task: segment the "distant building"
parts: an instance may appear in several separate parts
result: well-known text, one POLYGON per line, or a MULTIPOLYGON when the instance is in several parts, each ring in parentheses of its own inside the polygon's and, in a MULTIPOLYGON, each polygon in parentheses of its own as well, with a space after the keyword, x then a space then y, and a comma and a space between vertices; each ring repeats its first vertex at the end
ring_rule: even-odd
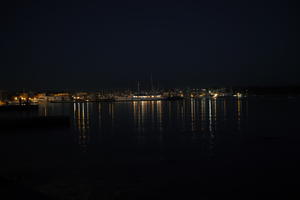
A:
POLYGON ((77 100, 78 101, 82 100, 83 101, 88 100, 88 98, 89 94, 86 92, 80 92, 76 93, 72 96, 73 100, 77 100))
POLYGON ((48 99, 46 93, 39 93, 35 95, 34 98, 34 100, 35 98, 37 102, 46 102, 48 99))
POLYGON ((68 93, 58 93, 54 94, 47 96, 47 100, 51 102, 62 102, 71 101, 72 99, 70 94, 68 93))

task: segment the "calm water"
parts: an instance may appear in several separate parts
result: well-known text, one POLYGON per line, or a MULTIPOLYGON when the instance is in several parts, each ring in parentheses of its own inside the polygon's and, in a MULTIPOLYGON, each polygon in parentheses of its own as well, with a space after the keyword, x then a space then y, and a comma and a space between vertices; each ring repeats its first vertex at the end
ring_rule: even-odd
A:
POLYGON ((243 195, 245 193, 268 192, 292 190, 296 185, 289 180, 298 178, 299 144, 299 123, 300 99, 283 97, 253 97, 241 99, 228 98, 224 99, 206 99, 179 101, 163 101, 100 103, 46 104, 40 107, 39 115, 47 116, 56 115, 69 115, 72 122, 71 128, 60 130, 37 130, 27 133, 1 134, 1 153, 3 157, 2 174, 10 179, 16 179, 38 191, 53 197, 88 199, 104 198, 109 199, 169 197, 180 195, 185 197, 189 195, 209 196, 213 197, 217 194, 243 195))
POLYGON ((73 139, 77 142, 79 147, 84 151, 88 150, 90 145, 105 143, 109 141, 113 143, 117 143, 125 146, 129 143, 129 147, 140 146, 140 148, 151 147, 165 147, 170 142, 192 144, 204 139, 207 143, 207 150, 212 151, 217 134, 226 133, 230 134, 230 137, 241 137, 242 130, 246 128, 248 111, 248 101, 231 99, 220 99, 216 100, 206 99, 201 100, 175 101, 153 101, 131 102, 107 103, 85 103, 63 104, 46 104, 40 111, 40 115, 44 115, 48 116, 55 115, 67 115, 71 117, 72 121, 72 130, 75 136, 73 139))

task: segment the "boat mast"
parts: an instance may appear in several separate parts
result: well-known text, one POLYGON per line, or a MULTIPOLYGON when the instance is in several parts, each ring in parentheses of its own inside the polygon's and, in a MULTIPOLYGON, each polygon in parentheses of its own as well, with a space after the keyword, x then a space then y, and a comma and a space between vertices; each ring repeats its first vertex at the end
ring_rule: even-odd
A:
POLYGON ((154 89, 153 86, 153 81, 152 74, 151 72, 150 76, 151 90, 152 93, 154 89))
POLYGON ((140 92, 140 84, 138 80, 137 85, 138 95, 140 92))

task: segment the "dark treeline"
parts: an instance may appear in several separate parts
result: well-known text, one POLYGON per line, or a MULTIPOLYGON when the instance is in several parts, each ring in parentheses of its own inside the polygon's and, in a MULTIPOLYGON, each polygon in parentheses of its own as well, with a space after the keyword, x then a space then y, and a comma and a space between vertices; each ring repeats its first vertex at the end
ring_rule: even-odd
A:
POLYGON ((258 87, 253 87, 237 88, 233 88, 233 91, 243 92, 247 92, 250 95, 300 95, 300 86, 287 86, 269 87, 262 87, 256 86, 258 87))

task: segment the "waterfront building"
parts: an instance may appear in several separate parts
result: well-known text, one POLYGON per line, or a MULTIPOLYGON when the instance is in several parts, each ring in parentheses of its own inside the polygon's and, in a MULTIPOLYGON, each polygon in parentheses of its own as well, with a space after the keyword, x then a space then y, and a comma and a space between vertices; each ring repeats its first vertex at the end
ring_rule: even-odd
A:
POLYGON ((63 102, 72 101, 71 95, 68 93, 54 93, 56 94, 49 95, 47 98, 48 101, 51 102, 63 102))

